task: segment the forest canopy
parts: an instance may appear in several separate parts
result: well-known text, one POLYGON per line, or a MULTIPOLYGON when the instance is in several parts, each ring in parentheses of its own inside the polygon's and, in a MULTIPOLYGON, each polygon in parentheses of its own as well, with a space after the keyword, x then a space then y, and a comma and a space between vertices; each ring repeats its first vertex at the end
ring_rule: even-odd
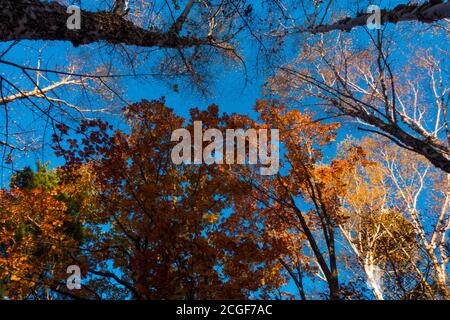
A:
POLYGON ((450 250, 450 136, 449 119, 450 87, 449 68, 450 2, 440 0, 418 1, 171 0, 93 1, 0 0, 0 140, 1 168, 0 205, 0 299, 65 300, 250 300, 254 299, 409 300, 450 300, 449 274, 450 250))

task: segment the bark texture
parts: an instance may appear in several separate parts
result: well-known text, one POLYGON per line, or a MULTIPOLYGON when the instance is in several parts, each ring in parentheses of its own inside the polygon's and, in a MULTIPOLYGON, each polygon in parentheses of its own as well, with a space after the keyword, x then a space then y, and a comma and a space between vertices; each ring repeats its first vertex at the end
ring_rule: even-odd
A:
MULTIPOLYGON (((425 23, 431 23, 448 18, 450 18, 450 3, 435 0, 433 1, 429 1, 421 5, 420 4, 400 5, 391 10, 381 10, 381 24, 404 22, 402 21, 417 21, 425 23)), ((362 13, 355 17, 346 17, 332 24, 326 25, 319 25, 315 27, 314 32, 317 33, 326 33, 335 30, 350 31, 356 27, 365 26, 371 14, 366 13, 362 13)))
POLYGON ((27 40, 42 40, 47 41, 51 40, 68 41, 77 46, 104 41, 111 44, 122 44, 146 47, 179 48, 211 44, 211 38, 198 38, 193 36, 185 37, 179 36, 175 31, 147 30, 142 28, 125 19, 123 16, 108 12, 101 11, 99 12, 81 11, 81 30, 71 30, 67 28, 67 19, 71 16, 67 12, 67 8, 55 2, 42 3, 36 0, 0 0, 0 41, 27 40))

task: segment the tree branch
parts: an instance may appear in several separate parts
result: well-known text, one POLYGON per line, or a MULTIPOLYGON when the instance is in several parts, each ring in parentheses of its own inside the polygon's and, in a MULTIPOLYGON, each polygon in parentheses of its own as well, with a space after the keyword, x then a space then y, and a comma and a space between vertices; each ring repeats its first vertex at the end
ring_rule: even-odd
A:
POLYGON ((181 37, 172 31, 152 30, 146 30, 119 16, 105 11, 95 12, 81 10, 81 30, 71 30, 67 28, 67 20, 70 15, 66 12, 67 7, 55 2, 45 3, 35 0, 2 0, 2 5, 0 9, 0 41, 29 40, 51 40, 68 41, 77 46, 104 41, 110 44, 122 44, 146 47, 175 48, 191 47, 201 45, 213 45, 211 38, 198 38, 194 36, 181 37))
MULTIPOLYGON (((381 10, 381 24, 392 23, 397 24, 395 23, 406 21, 417 21, 425 23, 431 23, 448 18, 450 18, 450 3, 444 3, 439 0, 432 0, 421 5, 420 4, 400 5, 391 10, 381 10)), ((368 19, 372 14, 370 13, 363 13, 365 14, 360 14, 355 17, 346 17, 334 23, 326 25, 317 25, 312 31, 315 33, 325 33, 336 30, 347 31, 351 31, 354 27, 366 26, 368 19)))

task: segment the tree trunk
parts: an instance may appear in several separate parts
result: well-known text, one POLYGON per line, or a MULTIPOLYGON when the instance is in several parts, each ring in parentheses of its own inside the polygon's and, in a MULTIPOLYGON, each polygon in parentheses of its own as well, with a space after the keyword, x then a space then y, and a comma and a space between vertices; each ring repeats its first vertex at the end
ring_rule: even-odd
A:
POLYGON ((75 46, 104 41, 111 44, 118 44, 133 45, 145 47, 177 48, 209 44, 213 41, 209 38, 201 39, 193 36, 187 37, 180 37, 174 31, 147 30, 135 25, 121 16, 108 12, 97 12, 81 11, 81 30, 70 30, 67 26, 67 21, 70 16, 66 7, 55 2, 45 3, 35 0, 0 0, 0 41, 27 40, 52 40, 69 41, 75 46))
MULTIPOLYGON (((417 21, 425 23, 431 23, 448 18, 450 18, 450 3, 442 3, 442 1, 430 1, 424 4, 399 5, 391 10, 381 10, 381 24, 392 23, 397 23, 403 21, 417 21)), ((373 14, 369 13, 361 14, 356 17, 347 17, 340 20, 335 23, 327 25, 318 25, 313 30, 314 33, 326 33, 335 30, 350 31, 354 28, 360 26, 364 26, 367 24, 368 18, 373 14)))
POLYGON ((384 300, 380 279, 381 281, 381 277, 376 274, 378 268, 374 264, 370 262, 368 258, 367 258, 365 259, 364 260, 364 268, 367 278, 367 284, 371 289, 377 301, 378 300, 384 300))

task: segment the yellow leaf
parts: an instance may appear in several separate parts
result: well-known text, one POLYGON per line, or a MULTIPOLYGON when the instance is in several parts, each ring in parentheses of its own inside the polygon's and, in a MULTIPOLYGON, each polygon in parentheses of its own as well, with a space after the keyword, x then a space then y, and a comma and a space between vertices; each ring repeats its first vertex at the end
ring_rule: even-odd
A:
POLYGON ((20 278, 15 275, 12 275, 11 277, 11 281, 20 281, 20 278))

